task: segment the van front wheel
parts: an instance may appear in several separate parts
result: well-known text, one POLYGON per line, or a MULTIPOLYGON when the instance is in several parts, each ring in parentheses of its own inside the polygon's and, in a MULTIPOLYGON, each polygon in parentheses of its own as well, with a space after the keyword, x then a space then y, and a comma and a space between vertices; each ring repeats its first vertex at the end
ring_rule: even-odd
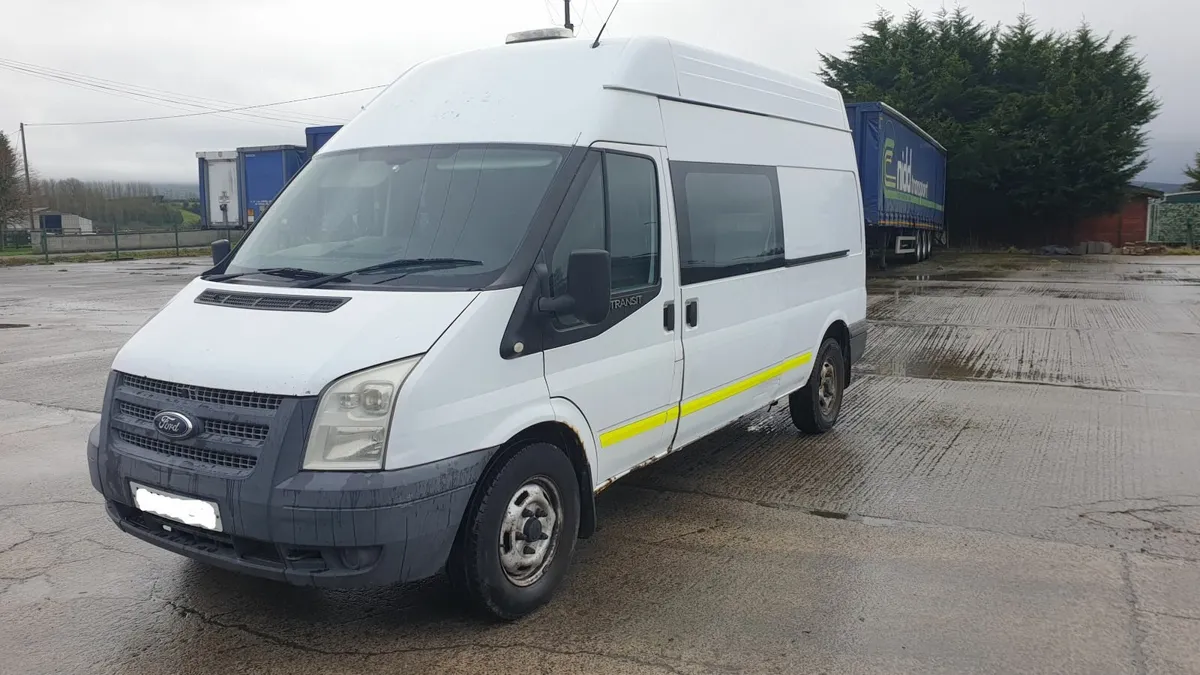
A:
POLYGON ((835 340, 831 338, 825 340, 819 351, 807 384, 803 388, 789 395, 789 407, 792 420, 797 429, 807 434, 821 434, 831 429, 837 421, 840 411, 846 379, 845 374, 845 359, 840 344, 835 340))
POLYGON ((579 529, 580 509, 579 483, 572 463, 560 449, 548 443, 534 443, 517 451, 486 474, 453 549, 448 566, 449 578, 460 594, 486 613, 503 621, 519 619, 547 603, 566 574, 579 529))

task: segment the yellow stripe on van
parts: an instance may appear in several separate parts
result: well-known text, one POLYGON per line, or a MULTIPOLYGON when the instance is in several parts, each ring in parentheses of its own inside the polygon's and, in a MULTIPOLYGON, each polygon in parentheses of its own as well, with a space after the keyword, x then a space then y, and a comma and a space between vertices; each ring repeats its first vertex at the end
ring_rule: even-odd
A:
POLYGON ((676 406, 604 432, 600 436, 600 447, 608 447, 670 423, 680 417, 689 415, 722 402, 762 384, 784 373, 809 363, 813 357, 812 352, 804 352, 756 374, 683 402, 681 406, 676 406))
POLYGON ((674 406, 666 410, 636 421, 613 429, 600 435, 600 441, 601 447, 607 447, 662 426, 677 419, 679 415, 679 406, 674 406))

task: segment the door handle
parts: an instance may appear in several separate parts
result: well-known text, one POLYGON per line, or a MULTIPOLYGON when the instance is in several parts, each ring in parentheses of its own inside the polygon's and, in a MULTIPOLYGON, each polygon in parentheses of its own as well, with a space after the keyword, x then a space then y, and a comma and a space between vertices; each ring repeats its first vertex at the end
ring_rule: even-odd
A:
POLYGON ((685 302, 685 319, 688 326, 693 328, 697 326, 698 322, 698 299, 691 299, 685 302))
POLYGON ((673 332, 675 329, 675 305, 674 301, 669 301, 664 304, 663 313, 663 321, 664 329, 668 332, 673 332))

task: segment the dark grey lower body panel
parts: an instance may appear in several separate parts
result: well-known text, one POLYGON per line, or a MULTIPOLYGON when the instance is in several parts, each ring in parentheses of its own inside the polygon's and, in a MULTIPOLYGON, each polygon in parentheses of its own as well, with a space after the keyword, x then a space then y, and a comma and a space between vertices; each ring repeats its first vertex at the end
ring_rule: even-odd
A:
POLYGON ((93 485, 106 497, 108 514, 121 530, 152 544, 218 567, 298 585, 332 587, 376 586, 417 580, 435 575, 444 567, 475 485, 495 450, 484 450, 404 470, 369 472, 338 472, 300 471, 280 480, 255 481, 253 477, 226 477, 140 457, 101 442, 105 434, 98 430, 89 438, 88 456, 93 485), (212 532, 167 520, 134 508, 130 481, 166 492, 217 503, 224 532, 212 532))
POLYGON ((856 363, 860 361, 867 348, 868 322, 865 320, 853 323, 850 327, 849 325, 850 343, 849 365, 851 370, 856 363))

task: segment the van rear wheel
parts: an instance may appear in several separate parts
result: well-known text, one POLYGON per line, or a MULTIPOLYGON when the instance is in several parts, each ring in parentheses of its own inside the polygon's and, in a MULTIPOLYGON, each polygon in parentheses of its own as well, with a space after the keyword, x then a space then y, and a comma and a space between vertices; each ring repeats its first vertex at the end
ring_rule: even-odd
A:
POLYGON ((807 384, 789 396, 789 409, 793 423, 800 431, 810 434, 821 434, 831 429, 838 421, 846 379, 846 362, 840 345, 834 338, 827 338, 820 348, 807 384))
POLYGON ((566 574, 579 530, 580 508, 579 483, 573 466, 562 450, 548 443, 534 443, 517 451, 485 475, 452 551, 447 570, 452 586, 470 603, 494 618, 511 621, 528 615, 548 602, 566 574))

